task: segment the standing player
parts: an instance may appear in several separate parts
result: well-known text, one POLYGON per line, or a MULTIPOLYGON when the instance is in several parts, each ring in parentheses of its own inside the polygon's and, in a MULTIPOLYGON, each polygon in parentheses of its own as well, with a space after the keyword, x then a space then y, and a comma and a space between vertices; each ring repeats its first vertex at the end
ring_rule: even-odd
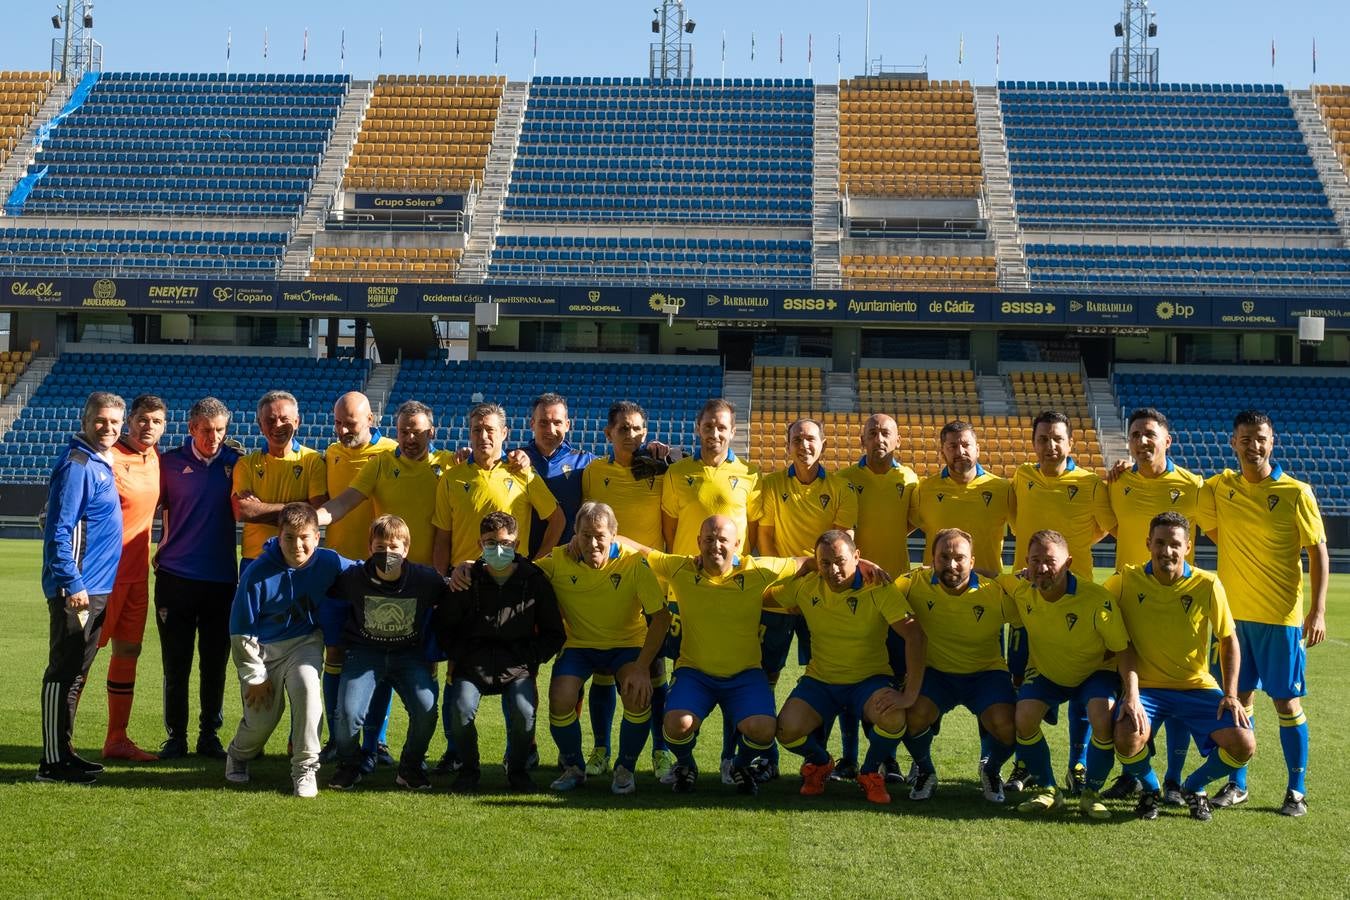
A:
POLYGON ((1152 519, 1149 535, 1150 562, 1144 566, 1128 565, 1104 587, 1118 600, 1137 660, 1137 673, 1124 671, 1120 708, 1115 731, 1116 754, 1126 771, 1144 784, 1135 813, 1141 819, 1156 819, 1161 798, 1157 779, 1150 766, 1152 723, 1163 717, 1182 722, 1192 733, 1205 762, 1183 781, 1183 795, 1194 819, 1209 820, 1210 804, 1205 789, 1211 781, 1232 776, 1255 753, 1254 733, 1238 695, 1241 649, 1222 583, 1214 574, 1193 568, 1185 561, 1191 545, 1192 524, 1177 512, 1165 512, 1152 519), (1223 682, 1221 690, 1208 666, 1212 642, 1217 642, 1223 682))
POLYGON ((108 725, 102 756, 106 759, 122 759, 140 762, 156 760, 157 756, 141 749, 126 735, 133 700, 137 660, 141 651, 149 599, 149 546, 160 486, 160 460, 157 445, 166 427, 166 406, 159 397, 143 394, 132 402, 127 431, 112 447, 113 471, 122 511, 123 544, 116 583, 108 601, 99 647, 112 643, 107 677, 108 725))
POLYGON ((612 509, 602 503, 587 500, 576 514, 574 535, 568 545, 556 548, 537 564, 553 585, 568 636, 561 655, 554 665, 549 690, 551 731, 563 758, 564 770, 551 787, 564 792, 582 785, 590 773, 583 768, 581 729, 576 708, 584 682, 599 671, 623 682, 624 719, 620 727, 619 750, 611 786, 615 794, 631 794, 636 788, 633 772, 650 730, 651 667, 660 652, 671 619, 660 587, 642 556, 617 544, 618 524, 612 509))
MULTIPOLYGON (((1228 470, 1207 480, 1199 501, 1200 527, 1218 543, 1218 576, 1229 592, 1242 655, 1238 686, 1243 706, 1250 716, 1254 691, 1261 688, 1272 700, 1279 719, 1280 742, 1288 771, 1287 791, 1280 813, 1298 817, 1307 814, 1305 776, 1308 754, 1308 725, 1299 699, 1306 693, 1306 651, 1326 639, 1325 613, 1329 563, 1325 532, 1318 507, 1310 486, 1289 476, 1271 458, 1277 441, 1270 418, 1263 412, 1248 410, 1236 415, 1231 443, 1239 463, 1239 471, 1228 470), (1310 607, 1304 616, 1301 549, 1309 555, 1310 607)), ((1222 807, 1244 802, 1247 796, 1245 767, 1215 798, 1215 805, 1222 807)))
MULTIPOLYGON (((1093 580, 1092 546, 1116 526, 1107 487, 1096 473, 1078 466, 1072 455, 1074 445, 1070 420, 1062 412, 1044 411, 1033 420, 1033 439, 1037 461, 1020 464, 1014 475, 1009 514, 1017 538, 1013 566, 1018 570, 1026 565, 1030 535, 1045 529, 1056 530, 1067 539, 1073 574, 1082 580, 1093 580)), ((1086 774, 1088 723, 1086 710, 1075 700, 1068 703, 1069 737, 1069 770, 1066 786, 1071 797, 1080 794, 1086 774)), ((1010 633, 1008 657, 1014 683, 1020 683, 1026 662, 1025 634, 1018 628, 1010 633)), ((1010 783, 1019 781, 1016 771, 1010 783)))
MULTIPOLYGON (((857 499, 848 482, 836 473, 828 473, 820 462, 826 443, 821 422, 807 418, 792 423, 787 430, 789 466, 762 479, 762 514, 759 533, 759 549, 768 556, 815 556, 817 539, 828 530, 843 530, 851 537, 857 524, 857 499)), ((786 614, 786 610, 770 607, 762 614, 762 664, 771 687, 775 687, 786 661, 798 617, 786 614)), ((843 703, 843 742, 853 750, 852 758, 845 754, 839 767, 848 767, 850 777, 857 775, 857 730, 862 711, 843 703)), ((776 777, 779 759, 776 744, 766 755, 765 777, 776 777)), ((810 659, 809 632, 803 631, 799 643, 804 643, 804 658, 810 659)), ((834 716, 822 722, 827 734, 834 716)))
POLYGON ((244 523, 240 572, 257 556, 266 540, 277 535, 276 518, 282 507, 291 502, 307 501, 317 508, 328 498, 324 457, 312 449, 301 445, 295 436, 301 421, 296 398, 288 392, 274 390, 262 395, 257 406, 257 422, 266 440, 266 447, 245 455, 233 469, 233 502, 237 520, 244 523))
POLYGON ((199 750, 212 750, 220 744, 217 734, 223 723, 223 701, 230 650, 230 612, 238 578, 235 520, 231 502, 233 471, 240 459, 239 451, 225 443, 231 415, 229 408, 215 397, 198 400, 189 411, 189 438, 181 447, 163 454, 160 461, 161 538, 154 558, 156 622, 160 639, 164 684, 164 719, 167 739, 158 753, 161 759, 182 757, 188 754, 189 694, 195 648, 199 648, 199 750))
MULTIPOLYGON (((610 406, 605 434, 612 448, 608 456, 594 459, 582 472, 582 494, 585 500, 603 502, 612 509, 617 519, 619 531, 636 542, 655 549, 665 549, 662 530, 661 499, 669 464, 666 447, 648 440, 647 413, 638 403, 620 400, 610 406)), ((659 655, 652 666, 651 730, 653 771, 663 783, 667 783, 675 761, 665 744, 662 724, 667 693, 667 680, 664 661, 659 655)), ((590 705, 597 746, 601 744, 599 734, 609 735, 610 730, 607 724, 596 727, 597 697, 607 690, 603 685, 597 685, 598 674, 592 678, 590 705)))
MULTIPOLYGON (((731 448, 737 429, 734 407, 727 401, 719 398, 706 401, 695 420, 700 442, 698 455, 681 459, 667 470, 661 505, 663 535, 668 552, 692 557, 700 552, 700 528, 710 515, 726 516, 733 522, 744 553, 758 546, 758 524, 761 517, 761 474, 757 467, 736 457, 731 448)), ((724 722, 721 771, 724 783, 731 784, 737 742, 734 722, 724 722)), ((667 644, 667 654, 680 658, 683 627, 676 599, 672 629, 674 639, 667 644)))
POLYGON ((810 627, 812 638, 806 671, 779 713, 777 739, 784 747, 803 757, 801 794, 820 795, 834 764, 815 730, 845 707, 856 710, 870 730, 868 752, 857 780, 869 802, 890 803, 881 767, 885 760, 893 758, 906 730, 906 710, 914 704, 924 672, 925 640, 900 590, 893 584, 868 586, 863 582, 856 546, 847 530, 826 530, 814 546, 816 573, 797 578, 774 598, 784 607, 798 609, 810 627), (910 676, 903 693, 895 689, 884 636, 890 629, 904 635, 910 676))
POLYGON ((1081 813, 1102 820, 1110 816, 1099 795, 1114 762, 1113 707, 1120 681, 1115 669, 1133 674, 1135 665, 1117 600, 1096 583, 1073 576, 1066 539, 1056 531, 1044 530, 1030 536, 1026 577, 1002 576, 999 581, 1010 597, 1005 604, 1010 622, 1025 630, 1029 656, 1025 677, 1019 688, 1015 719, 1020 754, 1042 792, 1018 805, 1021 812, 1044 812, 1064 807, 1064 798, 1055 785, 1049 747, 1040 726, 1050 710, 1075 699, 1087 709, 1092 731, 1085 783, 1078 803, 1081 813))
MULTIPOLYGON (((1126 469, 1119 464, 1108 479, 1112 510, 1117 522, 1115 571, 1120 572, 1125 565, 1144 565, 1149 562, 1148 539, 1149 524, 1153 517, 1167 511, 1176 511, 1194 524, 1203 478, 1173 463, 1168 452, 1172 444, 1169 422, 1163 413, 1153 408, 1143 408, 1132 411, 1127 420, 1128 447, 1134 463, 1126 469)), ((1180 722, 1164 722, 1166 738, 1166 770, 1163 783, 1163 801, 1169 805, 1182 805, 1181 777, 1190 743, 1190 731, 1180 722)), ((1123 773, 1118 782, 1102 794, 1107 799, 1123 798, 1133 792, 1137 786, 1133 778, 1123 773)), ((1194 540, 1189 560, 1193 563, 1194 540)))
POLYGON ((79 699, 96 653, 108 598, 113 590, 122 547, 122 514, 112 471, 111 447, 118 440, 125 414, 126 402, 114 393, 94 392, 87 398, 81 419, 81 432, 71 438, 67 449, 58 460, 50 477, 44 526, 42 584, 49 612, 49 654, 41 692, 42 756, 36 776, 38 781, 91 784, 104 767, 78 757, 71 744, 79 699))
MULTIPOLYGON (((984 469, 979 460, 979 445, 973 425, 962 421, 952 421, 943 426, 939 435, 940 450, 945 466, 939 473, 922 480, 911 495, 910 523, 926 535, 932 535, 945 528, 958 528, 972 535, 974 543, 973 551, 985 572, 998 573, 1002 571, 1003 546, 1008 524, 1011 482, 984 469)), ((923 565, 932 565, 931 545, 925 541, 923 565)))
MULTIPOLYGON (((381 454, 396 449, 397 442, 379 433, 368 397, 361 392, 347 392, 334 403, 333 415, 336 440, 330 444, 324 454, 326 469, 326 493, 336 498, 347 490, 357 476, 381 454)), ((319 522, 327 525, 324 544, 348 558, 361 560, 367 553, 369 527, 374 518, 372 504, 359 504, 342 517, 325 522, 322 515, 319 522)), ((361 717, 364 723, 378 723, 378 727, 368 728, 364 748, 368 759, 387 765, 394 764, 386 743, 388 715, 392 699, 392 687, 385 681, 376 686, 371 699, 373 713, 361 717)), ((337 703, 343 652, 340 647, 326 647, 324 669, 322 678, 326 718, 330 731, 330 747, 338 710, 337 703)))
POLYGON ((981 579, 974 571, 971 536, 958 529, 945 529, 933 535, 933 567, 920 567, 898 582, 927 639, 927 663, 917 701, 908 709, 905 744, 918 768, 909 796, 912 801, 930 800, 938 784, 931 749, 939 719, 959 704, 970 710, 989 734, 988 757, 981 760, 978 774, 985 799, 994 804, 1005 801, 999 769, 1014 753, 1014 695, 1008 667, 998 648, 1005 618, 1005 591, 992 579, 981 579))

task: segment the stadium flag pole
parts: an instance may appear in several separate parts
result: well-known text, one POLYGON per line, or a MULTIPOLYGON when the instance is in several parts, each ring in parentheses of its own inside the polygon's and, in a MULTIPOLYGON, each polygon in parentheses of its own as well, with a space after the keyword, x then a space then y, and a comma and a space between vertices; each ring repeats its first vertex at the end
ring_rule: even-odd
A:
POLYGON ((383 51, 383 30, 382 27, 379 31, 377 56, 378 60, 382 61, 383 51))
POLYGON ((340 34, 340 71, 345 72, 345 28, 342 28, 340 34))
POLYGON ((752 63, 755 59, 755 34, 753 29, 751 33, 750 50, 750 59, 752 63))
POLYGON ((837 72, 836 81, 842 81, 842 38, 841 33, 836 32, 836 54, 837 72))
POLYGON ((268 30, 265 26, 264 33, 263 55, 264 69, 266 69, 269 55, 269 35, 268 30))
POLYGON ((1313 36, 1312 43, 1312 71, 1315 76, 1317 69, 1317 63, 1316 40, 1313 36))
POLYGON ((1276 43, 1274 38, 1272 38, 1271 45, 1271 67, 1274 71, 1276 64, 1276 43))
POLYGON ((725 80, 726 60, 726 32, 724 29, 722 33, 721 54, 721 77, 725 80))
POLYGON ((499 62, 499 30, 494 32, 494 74, 496 74, 499 62))
POLYGON ((870 41, 871 19, 871 0, 867 0, 866 7, 864 59, 864 75, 870 75, 870 41))
POLYGON ((813 34, 808 32, 808 78, 813 77, 813 34))
POLYGON ((538 29, 536 28, 533 35, 532 69, 532 77, 537 75, 538 34, 538 29))
POLYGON ((783 63, 784 55, 784 34, 782 30, 780 30, 779 53, 779 61, 780 67, 783 63))
POLYGON ((1001 55, 1001 40, 1000 35, 996 34, 995 70, 995 81, 997 82, 999 76, 999 72, 1001 55))
POLYGON ((227 29, 226 58, 226 72, 230 72, 232 34, 232 26, 227 29))
POLYGON ((423 41, 423 29, 419 26, 418 35, 417 58, 417 64, 420 71, 422 57, 423 41))
POLYGON ((461 48, 460 35, 460 31, 457 27, 456 33, 455 52, 456 73, 460 72, 459 71, 461 48))
POLYGON ((964 54, 964 36, 962 32, 959 37, 958 52, 958 71, 963 74, 964 54))
POLYGON ((308 28, 305 28, 303 34, 302 57, 302 62, 307 62, 308 40, 308 28))

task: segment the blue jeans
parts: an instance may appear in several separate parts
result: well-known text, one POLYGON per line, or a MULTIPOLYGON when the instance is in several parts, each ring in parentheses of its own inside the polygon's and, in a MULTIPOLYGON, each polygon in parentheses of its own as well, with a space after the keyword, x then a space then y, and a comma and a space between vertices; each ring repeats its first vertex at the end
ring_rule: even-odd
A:
MULTIPOLYGON (((509 711, 507 723, 507 771, 525 771, 534 734, 537 702, 533 685, 529 677, 506 685, 502 689, 504 703, 509 711)), ((475 721, 482 694, 478 686, 470 680, 455 677, 447 688, 447 702, 451 704, 451 731, 460 760, 466 770, 475 771, 480 770, 480 758, 475 721)))
POLYGON ((381 680, 390 684, 403 702, 409 717, 408 735, 400 757, 400 766, 419 766, 423 761, 436 725, 437 683, 420 649, 389 650, 360 646, 350 646, 344 659, 338 695, 338 717, 333 734, 339 759, 343 765, 358 765, 361 755, 359 739, 376 686, 381 680))

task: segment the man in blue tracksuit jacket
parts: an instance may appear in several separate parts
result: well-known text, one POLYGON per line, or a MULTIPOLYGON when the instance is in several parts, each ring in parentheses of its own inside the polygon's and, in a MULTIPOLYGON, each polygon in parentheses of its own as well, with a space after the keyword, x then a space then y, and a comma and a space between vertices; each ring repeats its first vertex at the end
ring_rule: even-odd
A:
POLYGON ((88 396, 81 419, 81 433, 74 435, 52 471, 44 523, 42 585, 49 609, 49 657, 41 688, 42 755, 37 774, 37 781, 91 784, 103 766, 81 759, 71 747, 75 713, 89 671, 96 654, 108 598, 113 589, 122 549, 122 515, 111 463, 111 448, 120 436, 126 409, 125 401, 114 393, 96 392, 88 396))

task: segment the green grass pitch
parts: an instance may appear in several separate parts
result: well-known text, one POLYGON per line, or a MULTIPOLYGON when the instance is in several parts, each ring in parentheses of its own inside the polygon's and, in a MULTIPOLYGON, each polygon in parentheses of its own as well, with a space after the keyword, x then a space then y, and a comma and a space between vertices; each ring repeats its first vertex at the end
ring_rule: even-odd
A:
MULTIPOLYGON (((1350 576, 1333 576, 1328 641, 1310 653, 1308 712, 1312 737, 1308 818, 1290 821, 1277 815, 1285 776, 1269 702, 1258 701, 1258 744, 1250 803, 1197 824, 1175 809, 1153 823, 1136 822, 1122 804, 1111 822, 1091 823, 1072 814, 1034 820, 984 802, 975 783, 976 731, 970 715, 953 714, 934 748, 942 783, 932 802, 915 805, 898 789, 889 808, 871 807, 852 784, 831 784, 824 798, 801 798, 793 757, 784 753, 786 775, 755 798, 740 798, 715 779, 721 725, 714 713, 698 749, 703 774, 696 794, 678 797, 653 781, 645 753, 636 796, 613 797, 606 778, 570 795, 507 795, 499 767, 486 768, 484 793, 472 798, 451 797, 440 779, 431 793, 413 794, 394 787, 394 773, 384 768, 349 794, 323 790, 316 801, 291 798, 283 733, 274 736, 248 787, 226 787, 221 764, 196 758, 144 765, 114 764, 91 790, 33 782, 39 751, 39 682, 45 662, 46 617, 38 581, 39 549, 36 541, 0 541, 0 615, 6 625, 0 635, 0 871, 7 896, 466 896, 856 897, 1350 896, 1350 709, 1350 576)), ((146 748, 162 741, 160 661, 154 624, 148 625, 131 733, 146 748)), ((78 720, 76 747, 96 758, 105 728, 106 650, 96 662, 78 720)), ((499 759, 503 744, 499 706, 489 697, 480 716, 484 760, 499 759)), ((233 681, 227 691, 225 741, 236 724, 241 702, 233 681)), ((1065 737, 1063 727, 1049 729, 1057 770, 1063 768, 1065 737)), ((539 741, 546 764, 556 757, 542 710, 539 741)), ((397 749, 405 723, 397 704, 390 739, 397 749)), ((777 692, 781 702, 797 678, 795 669, 785 673, 777 692)))

